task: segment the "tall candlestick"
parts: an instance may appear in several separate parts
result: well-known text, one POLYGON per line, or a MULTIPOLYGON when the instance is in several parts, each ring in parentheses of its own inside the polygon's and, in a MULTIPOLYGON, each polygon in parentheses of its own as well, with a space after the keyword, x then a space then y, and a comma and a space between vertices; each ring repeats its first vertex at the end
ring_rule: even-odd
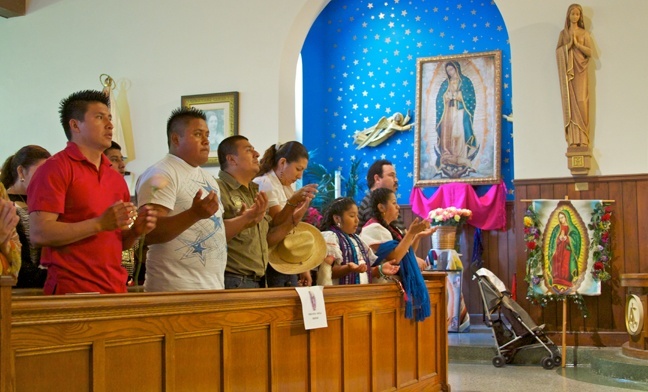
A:
POLYGON ((338 170, 336 170, 335 173, 334 185, 335 193, 335 198, 337 198, 341 197, 341 172, 338 170))

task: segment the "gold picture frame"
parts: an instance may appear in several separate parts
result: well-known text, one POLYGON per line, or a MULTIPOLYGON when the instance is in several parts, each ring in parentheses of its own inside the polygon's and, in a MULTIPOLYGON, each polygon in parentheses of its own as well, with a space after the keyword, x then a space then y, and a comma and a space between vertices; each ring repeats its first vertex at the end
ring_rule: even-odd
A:
POLYGON ((181 96, 181 107, 192 107, 204 111, 207 117, 207 123, 210 130, 210 152, 208 162, 203 166, 219 166, 217 151, 218 145, 224 138, 238 134, 239 92, 225 92, 217 93, 181 96))
POLYGON ((462 182, 474 184, 494 184, 500 182, 501 118, 501 51, 491 51, 468 54, 421 58, 417 60, 415 154, 414 173, 416 187, 437 186, 453 182, 462 182))

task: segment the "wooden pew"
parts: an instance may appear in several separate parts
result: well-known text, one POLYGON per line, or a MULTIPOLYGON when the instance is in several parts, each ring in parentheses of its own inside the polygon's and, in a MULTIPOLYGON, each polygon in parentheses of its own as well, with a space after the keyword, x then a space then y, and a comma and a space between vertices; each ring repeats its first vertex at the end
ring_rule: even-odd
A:
POLYGON ((324 291, 329 328, 304 331, 299 297, 293 288, 174 293, 148 293, 84 296, 74 295, 51 297, 12 294, 10 279, 0 278, 0 392, 75 391, 356 391, 430 391, 449 390, 447 383, 448 354, 445 309, 445 274, 429 273, 426 278, 432 304, 432 316, 421 324, 405 319, 401 295, 394 284, 359 285, 344 287, 326 287, 324 291))

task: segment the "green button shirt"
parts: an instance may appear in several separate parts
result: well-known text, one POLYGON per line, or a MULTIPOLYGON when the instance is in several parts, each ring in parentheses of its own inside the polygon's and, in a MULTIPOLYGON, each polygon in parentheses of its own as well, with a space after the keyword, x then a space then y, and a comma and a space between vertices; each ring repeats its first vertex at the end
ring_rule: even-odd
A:
MULTIPOLYGON (((228 242, 226 272, 247 276, 263 277, 268 263, 268 251, 267 236, 269 229, 270 218, 267 214, 264 219, 256 225, 243 230, 228 242)), ((221 170, 217 179, 221 192, 221 200, 224 207, 223 219, 227 220, 238 216, 243 204, 249 207, 253 205, 255 198, 258 193, 258 185, 251 181, 246 188, 225 171, 221 170)))

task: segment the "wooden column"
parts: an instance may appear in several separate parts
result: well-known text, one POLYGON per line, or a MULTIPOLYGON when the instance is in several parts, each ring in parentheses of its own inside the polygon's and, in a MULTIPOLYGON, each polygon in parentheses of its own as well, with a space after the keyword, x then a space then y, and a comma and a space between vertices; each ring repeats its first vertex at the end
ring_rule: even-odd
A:
POLYGON ((26 11, 26 0, 0 0, 0 16, 7 18, 25 15, 26 11))
POLYGON ((13 358, 11 344, 11 327, 12 297, 11 289, 16 280, 8 276, 0 276, 0 392, 14 392, 14 371, 13 358))
POLYGON ((635 325, 628 327, 629 341, 622 346, 622 350, 623 354, 637 358, 644 359, 648 359, 648 323, 644 320, 648 314, 648 273, 634 273, 630 274, 621 274, 621 287, 627 287, 626 302, 626 326, 628 326, 628 317, 629 311, 632 315, 632 321, 635 325), (634 300, 638 297, 640 302, 630 302, 632 296, 634 300), (637 330, 636 334, 631 333, 631 329, 637 330))

